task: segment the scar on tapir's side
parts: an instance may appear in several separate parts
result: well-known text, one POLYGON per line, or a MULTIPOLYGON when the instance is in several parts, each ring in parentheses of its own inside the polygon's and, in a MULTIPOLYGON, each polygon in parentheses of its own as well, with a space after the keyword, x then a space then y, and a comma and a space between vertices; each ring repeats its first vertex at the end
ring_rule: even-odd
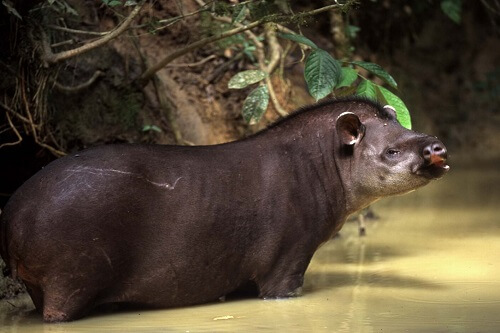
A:
POLYGON ((142 307, 172 307, 211 302, 249 283, 256 284, 260 298, 281 298, 299 295, 307 267, 315 250, 339 231, 348 215, 383 197, 408 192, 444 175, 448 170, 446 148, 438 139, 403 128, 398 122, 393 109, 362 99, 330 100, 303 108, 261 132, 243 140, 212 146, 176 146, 132 144, 104 145, 58 159, 36 174, 18 189, 7 204, 1 217, 1 255, 14 274, 23 280, 36 307, 46 322, 70 321, 84 316, 99 304, 124 303, 142 307))

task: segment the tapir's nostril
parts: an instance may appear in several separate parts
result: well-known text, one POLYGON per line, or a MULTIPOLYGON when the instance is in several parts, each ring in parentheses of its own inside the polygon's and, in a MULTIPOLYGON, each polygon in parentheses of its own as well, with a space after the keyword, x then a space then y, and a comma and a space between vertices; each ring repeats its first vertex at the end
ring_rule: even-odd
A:
POLYGON ((426 159, 430 158, 430 156, 432 151, 430 147, 431 146, 428 146, 424 148, 423 153, 424 158, 426 159))
POLYGON ((432 149, 434 153, 439 153, 445 151, 445 149, 442 145, 438 143, 434 143, 432 146, 432 149))
POLYGON ((430 162, 430 164, 441 164, 445 162, 447 158, 447 153, 446 149, 443 144, 438 142, 434 142, 423 149, 423 156, 426 161, 430 162))

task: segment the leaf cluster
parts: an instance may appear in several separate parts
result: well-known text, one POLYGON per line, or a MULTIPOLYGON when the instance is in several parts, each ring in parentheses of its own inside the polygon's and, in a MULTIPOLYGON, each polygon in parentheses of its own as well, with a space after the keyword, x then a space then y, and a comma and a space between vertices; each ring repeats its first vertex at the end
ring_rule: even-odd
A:
MULTIPOLYGON (((397 84, 393 77, 379 65, 374 63, 361 61, 340 61, 334 58, 326 51, 318 47, 314 42, 302 35, 287 33, 281 33, 279 37, 307 46, 311 49, 305 61, 304 76, 310 94, 317 100, 324 98, 331 94, 336 95, 349 95, 353 94, 378 101, 384 104, 392 106, 396 111, 397 119, 403 127, 411 129, 411 120, 408 108, 400 98, 388 89, 362 76, 357 69, 361 68, 384 81, 391 89, 397 89, 397 84)), ((259 121, 267 108, 269 97, 268 89, 262 84, 249 94, 243 105, 243 116, 248 123, 253 124, 259 121), (258 97, 262 100, 257 101, 258 97)), ((236 74, 228 83, 228 87, 232 89, 241 89, 253 84, 260 82, 268 75, 261 70, 248 70, 236 74)))
POLYGON ((129 6, 133 6, 137 5, 137 1, 131 0, 101 0, 106 6, 110 7, 125 6, 125 7, 129 6))
POLYGON ((396 95, 389 90, 367 79, 360 75, 356 67, 362 68, 381 79, 393 89, 397 89, 397 84, 393 77, 377 64, 361 61, 341 62, 334 58, 326 51, 321 49, 313 42, 304 36, 300 35, 286 34, 280 34, 281 37, 287 39, 309 46, 312 50, 306 59, 304 71, 305 80, 310 94, 317 100, 321 99, 335 92, 336 89, 344 88, 348 91, 352 91, 350 87, 354 88, 359 77, 361 81, 358 85, 355 91, 356 95, 376 100, 392 106, 396 109, 397 118, 401 125, 407 128, 411 129, 411 122, 409 112, 403 101, 396 95))

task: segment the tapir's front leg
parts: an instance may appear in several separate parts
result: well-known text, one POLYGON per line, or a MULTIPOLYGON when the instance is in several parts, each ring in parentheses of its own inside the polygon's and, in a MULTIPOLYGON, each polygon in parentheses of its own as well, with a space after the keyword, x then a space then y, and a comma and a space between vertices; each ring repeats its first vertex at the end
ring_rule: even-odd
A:
POLYGON ((289 255, 285 258, 279 260, 270 272, 266 275, 256 280, 259 290, 259 297, 266 299, 275 298, 284 298, 301 296, 302 287, 304 280, 304 275, 311 259, 312 255, 298 257, 289 255))

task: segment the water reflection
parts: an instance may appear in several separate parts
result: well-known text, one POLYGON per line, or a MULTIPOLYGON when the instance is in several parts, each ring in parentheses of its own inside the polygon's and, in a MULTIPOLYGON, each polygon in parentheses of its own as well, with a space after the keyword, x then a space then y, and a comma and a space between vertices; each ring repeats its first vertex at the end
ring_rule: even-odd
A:
POLYGON ((356 223, 347 224, 340 237, 324 245, 315 256, 307 273, 304 289, 305 295, 298 299, 264 301, 250 298, 192 307, 151 311, 137 311, 97 314, 72 323, 58 324, 43 324, 26 298, 0 302, 0 332, 88 332, 105 331, 128 332, 240 332, 249 331, 398 332, 500 332, 500 263, 497 256, 500 252, 499 185, 500 178, 496 164, 483 164, 481 169, 455 167, 448 176, 426 188, 405 196, 383 200, 373 207, 381 219, 367 223, 367 237, 359 238, 356 223))

